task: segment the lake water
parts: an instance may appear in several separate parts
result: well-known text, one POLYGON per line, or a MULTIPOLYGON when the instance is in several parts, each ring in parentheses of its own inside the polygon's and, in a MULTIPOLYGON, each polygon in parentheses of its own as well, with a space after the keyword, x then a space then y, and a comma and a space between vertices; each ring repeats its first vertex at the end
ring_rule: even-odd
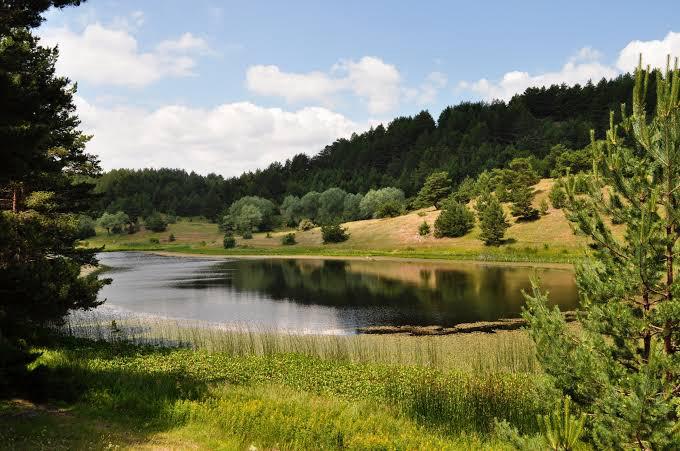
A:
POLYGON ((460 262, 412 262, 379 260, 291 259, 214 259, 161 256, 137 252, 113 252, 100 254, 100 262, 112 269, 104 275, 114 280, 99 295, 107 300, 103 311, 230 324, 266 329, 276 329, 309 333, 353 333, 357 327, 380 325, 432 325, 451 326, 459 323, 513 317, 518 316, 525 301, 520 290, 530 288, 529 278, 535 274, 550 293, 550 300, 564 309, 573 309, 577 303, 577 293, 572 270, 460 262))

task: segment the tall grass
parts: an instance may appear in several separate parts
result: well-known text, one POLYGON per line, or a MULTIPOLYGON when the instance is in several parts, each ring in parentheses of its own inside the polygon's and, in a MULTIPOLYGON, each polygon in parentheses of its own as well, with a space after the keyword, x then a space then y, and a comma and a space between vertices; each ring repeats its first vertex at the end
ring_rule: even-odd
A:
POLYGON ((427 367, 447 371, 454 370, 485 374, 504 372, 538 374, 540 370, 533 343, 523 331, 507 331, 493 334, 479 333, 442 336, 416 337, 397 335, 309 335, 236 326, 229 328, 204 322, 168 320, 151 317, 116 317, 89 312, 71 315, 62 330, 71 336, 108 341, 122 341, 133 344, 190 348, 223 353, 233 356, 267 356, 292 353, 334 360, 361 363, 381 363, 427 367))

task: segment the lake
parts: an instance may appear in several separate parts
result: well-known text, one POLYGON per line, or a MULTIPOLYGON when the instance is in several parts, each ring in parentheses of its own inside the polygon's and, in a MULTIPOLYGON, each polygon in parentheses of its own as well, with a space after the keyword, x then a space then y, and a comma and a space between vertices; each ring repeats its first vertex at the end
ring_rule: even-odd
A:
POLYGON ((469 262, 398 261, 362 259, 284 259, 280 258, 218 259, 155 255, 141 252, 112 252, 99 254, 101 263, 112 269, 104 274, 114 280, 99 293, 106 303, 98 309, 106 312, 230 324, 261 329, 273 329, 304 333, 353 333, 359 327, 382 325, 431 325, 452 326, 459 323, 517 317, 525 301, 520 290, 530 288, 529 278, 534 274, 540 278, 543 287, 550 291, 550 301, 564 309, 574 309, 578 303, 573 271, 562 268, 535 268, 527 266, 469 262))

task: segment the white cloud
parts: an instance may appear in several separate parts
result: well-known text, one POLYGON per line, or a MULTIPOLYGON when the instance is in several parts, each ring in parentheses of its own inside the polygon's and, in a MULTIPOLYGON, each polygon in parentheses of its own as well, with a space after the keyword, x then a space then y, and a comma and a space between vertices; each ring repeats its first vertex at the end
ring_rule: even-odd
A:
POLYGON ((638 64, 640 54, 642 54, 644 65, 661 68, 665 68, 668 54, 673 58, 680 55, 680 33, 669 32, 664 39, 645 41, 636 40, 629 43, 619 52, 615 65, 608 64, 601 62, 603 55, 598 51, 590 47, 585 47, 569 58, 567 62, 559 71, 542 73, 533 75, 523 71, 513 71, 505 73, 500 80, 494 81, 483 78, 473 82, 462 81, 458 83, 457 89, 471 91, 488 100, 497 99, 508 100, 514 95, 522 92, 529 87, 538 87, 564 83, 571 85, 578 83, 583 84, 590 80, 596 82, 603 78, 612 78, 626 72, 632 72, 638 64))
POLYGON ((195 54, 205 53, 208 48, 207 42, 187 32, 175 40, 162 41, 154 50, 145 52, 140 51, 137 41, 130 31, 124 28, 108 27, 97 22, 87 25, 80 33, 72 31, 68 26, 57 28, 45 28, 41 34, 42 41, 51 46, 59 45, 60 55, 57 64, 58 71, 76 80, 80 80, 100 85, 117 85, 138 87, 145 86, 168 76, 181 77, 195 75, 194 71, 196 64, 195 54))
MULTIPOLYGON (((672 58, 680 56, 680 33, 670 32, 662 40, 640 41, 638 40, 630 42, 619 54, 616 65, 621 71, 627 72, 631 71, 638 65, 639 59, 639 55, 642 54, 644 65, 665 69, 667 61, 667 55, 671 55, 672 58)), ((671 67, 675 63, 671 59, 671 67)))
POLYGON ((522 92, 530 87, 539 87, 565 83, 569 85, 584 84, 591 80, 597 81, 603 77, 609 78, 618 75, 618 70, 597 61, 599 53, 589 48, 583 48, 575 55, 558 71, 532 75, 528 72, 518 71, 506 72, 501 79, 495 82, 484 78, 474 82, 460 82, 457 88, 474 92, 485 99, 490 100, 495 99, 508 100, 514 95, 522 92))
POLYGON ((339 95, 343 93, 349 93, 357 97, 366 107, 371 114, 383 114, 395 110, 402 100, 418 99, 424 103, 431 102, 440 88, 446 83, 444 75, 437 72, 432 73, 420 88, 410 89, 402 87, 402 78, 397 68, 376 57, 366 56, 358 60, 342 60, 335 64, 328 72, 316 71, 302 73, 284 72, 276 65, 258 65, 250 67, 246 74, 246 85, 249 90, 259 95, 283 97, 288 103, 311 102, 318 102, 328 107, 335 104, 339 95))
POLYGON ((447 76, 441 72, 435 71, 428 74, 425 80, 418 88, 406 90, 406 96, 407 100, 411 101, 421 106, 425 106, 433 103, 436 99, 440 90, 446 86, 448 82, 447 76))
POLYGON ((193 108, 179 105, 171 105, 152 110, 127 106, 107 107, 96 105, 78 97, 76 102, 83 130, 95 136, 88 146, 89 151, 99 156, 105 169, 124 167, 136 168, 147 167, 180 167, 206 174, 212 171, 227 176, 238 175, 247 170, 261 168, 299 153, 314 154, 339 137, 347 137, 368 127, 368 124, 356 124, 344 116, 324 108, 311 107, 289 112, 278 108, 265 108, 246 102, 224 104, 210 109, 193 108))

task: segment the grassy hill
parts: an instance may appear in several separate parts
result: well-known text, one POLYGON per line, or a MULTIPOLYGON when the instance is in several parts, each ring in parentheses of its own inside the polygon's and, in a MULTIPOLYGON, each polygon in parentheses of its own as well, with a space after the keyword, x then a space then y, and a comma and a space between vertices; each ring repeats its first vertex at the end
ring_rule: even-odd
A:
MULTIPOLYGON (((286 229, 268 233, 255 233, 252 239, 237 238, 237 248, 227 250, 222 247, 222 235, 215 224, 204 220, 183 218, 177 224, 170 224, 166 232, 159 233, 143 230, 131 235, 108 235, 99 229, 97 236, 86 241, 88 246, 105 246, 105 250, 159 250, 190 253, 219 254, 292 255, 382 255, 406 257, 480 259, 499 260, 570 261, 578 257, 585 243, 585 239, 574 234, 562 210, 550 208, 547 214, 536 221, 518 222, 509 214, 509 205, 505 205, 512 224, 506 233, 507 244, 497 247, 485 246, 479 239, 478 227, 464 237, 456 238, 435 238, 431 235, 423 237, 418 234, 418 226, 425 220, 432 226, 440 212, 432 207, 419 210, 394 218, 374 219, 351 222, 344 224, 350 234, 350 239, 343 243, 323 245, 319 227, 305 232, 286 229), (292 231, 296 233, 297 244, 292 246, 281 245, 281 237, 292 231), (174 235, 175 242, 168 241, 170 234, 174 235), (151 243, 156 238, 160 243, 151 243)), ((534 201, 536 207, 547 197, 554 180, 544 178, 535 187, 536 195, 534 201)))

